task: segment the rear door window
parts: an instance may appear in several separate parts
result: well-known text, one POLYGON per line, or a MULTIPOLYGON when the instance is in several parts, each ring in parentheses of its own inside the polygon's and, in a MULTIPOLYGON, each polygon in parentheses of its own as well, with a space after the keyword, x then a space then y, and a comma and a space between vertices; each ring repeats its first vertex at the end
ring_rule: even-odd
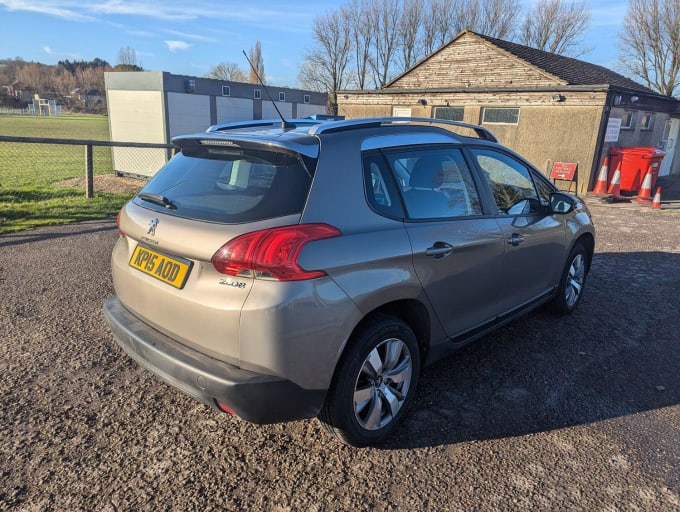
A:
POLYGON ((311 177, 299 159, 294 154, 268 150, 219 148, 212 147, 187 150, 173 158, 140 192, 162 196, 172 204, 172 209, 142 199, 138 196, 134 201, 143 206, 161 210, 165 213, 193 219, 229 223, 252 222, 269 218, 301 213, 310 187, 311 177))
POLYGON ((440 219, 479 216, 483 214, 480 198, 471 173, 460 150, 456 148, 427 148, 385 152, 385 157, 393 173, 394 178, 400 190, 409 219, 440 219))

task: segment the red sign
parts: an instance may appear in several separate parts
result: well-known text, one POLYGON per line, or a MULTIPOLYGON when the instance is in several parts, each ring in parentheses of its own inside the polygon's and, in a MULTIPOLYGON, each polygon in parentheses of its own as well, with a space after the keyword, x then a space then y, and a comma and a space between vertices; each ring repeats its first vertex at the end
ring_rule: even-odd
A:
POLYGON ((573 180, 577 167, 577 163, 554 162, 550 176, 551 179, 569 180, 569 181, 573 180))

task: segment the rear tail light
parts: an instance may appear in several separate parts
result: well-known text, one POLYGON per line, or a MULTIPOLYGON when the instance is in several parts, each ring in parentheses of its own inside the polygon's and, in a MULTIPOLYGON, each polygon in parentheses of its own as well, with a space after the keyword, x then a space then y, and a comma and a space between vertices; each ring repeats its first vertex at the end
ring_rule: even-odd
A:
POLYGON ((116 220, 118 231, 121 237, 125 237, 127 235, 121 230, 120 225, 120 218, 121 220, 122 209, 118 212, 117 216, 117 220, 116 220))
POLYGON ((234 238, 219 249, 212 258, 212 264, 218 272, 232 276, 251 277, 283 281, 291 281, 311 279, 326 275, 322 270, 307 270, 300 267, 297 260, 301 250, 306 243, 340 236, 341 232, 335 227, 325 224, 301 224, 251 232, 234 238))

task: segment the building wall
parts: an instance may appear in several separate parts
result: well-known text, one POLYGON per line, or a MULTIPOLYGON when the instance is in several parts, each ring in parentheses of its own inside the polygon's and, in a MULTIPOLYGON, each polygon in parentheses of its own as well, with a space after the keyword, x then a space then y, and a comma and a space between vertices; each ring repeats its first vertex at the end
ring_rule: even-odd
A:
POLYGON ((295 117, 298 118, 303 118, 318 114, 327 114, 327 109, 325 105, 317 105, 309 103, 307 104, 303 103, 299 103, 295 106, 297 107, 295 117))
MULTIPOLYGON (((199 78, 162 72, 106 72, 105 77, 111 138, 115 141, 132 142, 169 143, 173 136, 204 131, 213 124, 278 117, 261 85, 199 78), (254 99, 255 92, 258 88, 262 99, 254 99)), ((151 176, 167 161, 168 150, 162 149, 128 148, 113 148, 114 169, 123 173, 151 176)), ((275 99, 283 92, 286 101, 277 103, 283 115, 288 118, 307 115, 326 112, 327 94, 311 91, 272 86, 267 88, 275 99)))
MULTIPOLYGON (((115 90, 107 90, 107 104, 110 112, 114 111, 116 115, 109 115, 110 136, 112 141, 131 142, 164 143, 166 130, 163 97, 162 92, 145 90, 137 91, 115 90)), ((167 161, 167 151, 163 149, 158 149, 111 147, 113 169, 120 173, 151 176, 167 161)))
POLYGON ((389 88, 432 88, 485 87, 557 86, 566 83, 493 46, 477 36, 467 33, 454 41, 390 84, 389 88), (489 62, 493 62, 493 66, 488 66, 489 62))
POLYGON ((216 124, 221 123, 225 123, 239 121, 252 118, 253 114, 253 101, 249 99, 225 97, 216 97, 216 124))
MULTIPOLYGON (((488 129, 498 138, 500 143, 519 153, 548 176, 553 162, 579 162, 579 194, 587 191, 591 178, 591 168, 596 157, 598 133, 607 97, 606 92, 563 92, 563 102, 554 102, 553 97, 554 92, 457 92, 420 94, 401 91, 397 93, 353 93, 349 91, 339 96, 339 114, 350 118, 392 116, 394 107, 409 107, 413 117, 433 118, 436 106, 464 107, 464 122, 483 126, 488 129), (518 107, 520 112, 518 124, 483 123, 483 107, 518 107), (420 104, 423 99, 427 105, 420 104)), ((557 183, 561 188, 568 189, 569 183, 557 183)), ((575 191, 575 183, 570 190, 575 191)))
MULTIPOLYGON (((586 193, 591 179, 591 167, 596 154, 600 120, 605 107, 547 107, 525 106, 520 109, 520 119, 517 126, 483 123, 480 117, 477 121, 495 134, 501 144, 508 146, 523 156, 549 177, 553 162, 579 163, 579 193, 586 193)), ((568 189, 569 183, 557 183, 562 188, 568 189)))
POLYGON ((199 95, 171 92, 167 92, 167 99, 168 111, 167 109, 168 131, 169 139, 175 136, 185 134, 199 132, 203 132, 211 125, 210 102, 210 97, 206 95, 199 95))
MULTIPOLYGON (((271 101, 262 101, 262 119, 275 119, 279 118, 279 117, 271 101)), ((293 116, 293 104, 286 102, 276 102, 276 105, 283 116, 287 119, 291 119, 293 116)))

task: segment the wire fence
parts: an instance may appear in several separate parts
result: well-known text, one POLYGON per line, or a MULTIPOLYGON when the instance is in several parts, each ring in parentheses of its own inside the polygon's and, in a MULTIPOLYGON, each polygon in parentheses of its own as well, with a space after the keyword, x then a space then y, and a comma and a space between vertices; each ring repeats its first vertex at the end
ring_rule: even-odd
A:
POLYGON ((124 182, 129 185, 131 177, 137 178, 139 188, 165 164, 173 153, 175 146, 167 144, 154 144, 87 140, 0 136, 0 189, 6 198, 13 190, 19 193, 31 189, 38 200, 43 195, 50 196, 55 188, 70 187, 82 188, 85 196, 91 199, 96 192, 117 192, 131 187, 116 187, 124 182), (98 177, 107 177, 107 179, 95 179, 98 177), (117 177, 121 183, 115 183, 117 177))

